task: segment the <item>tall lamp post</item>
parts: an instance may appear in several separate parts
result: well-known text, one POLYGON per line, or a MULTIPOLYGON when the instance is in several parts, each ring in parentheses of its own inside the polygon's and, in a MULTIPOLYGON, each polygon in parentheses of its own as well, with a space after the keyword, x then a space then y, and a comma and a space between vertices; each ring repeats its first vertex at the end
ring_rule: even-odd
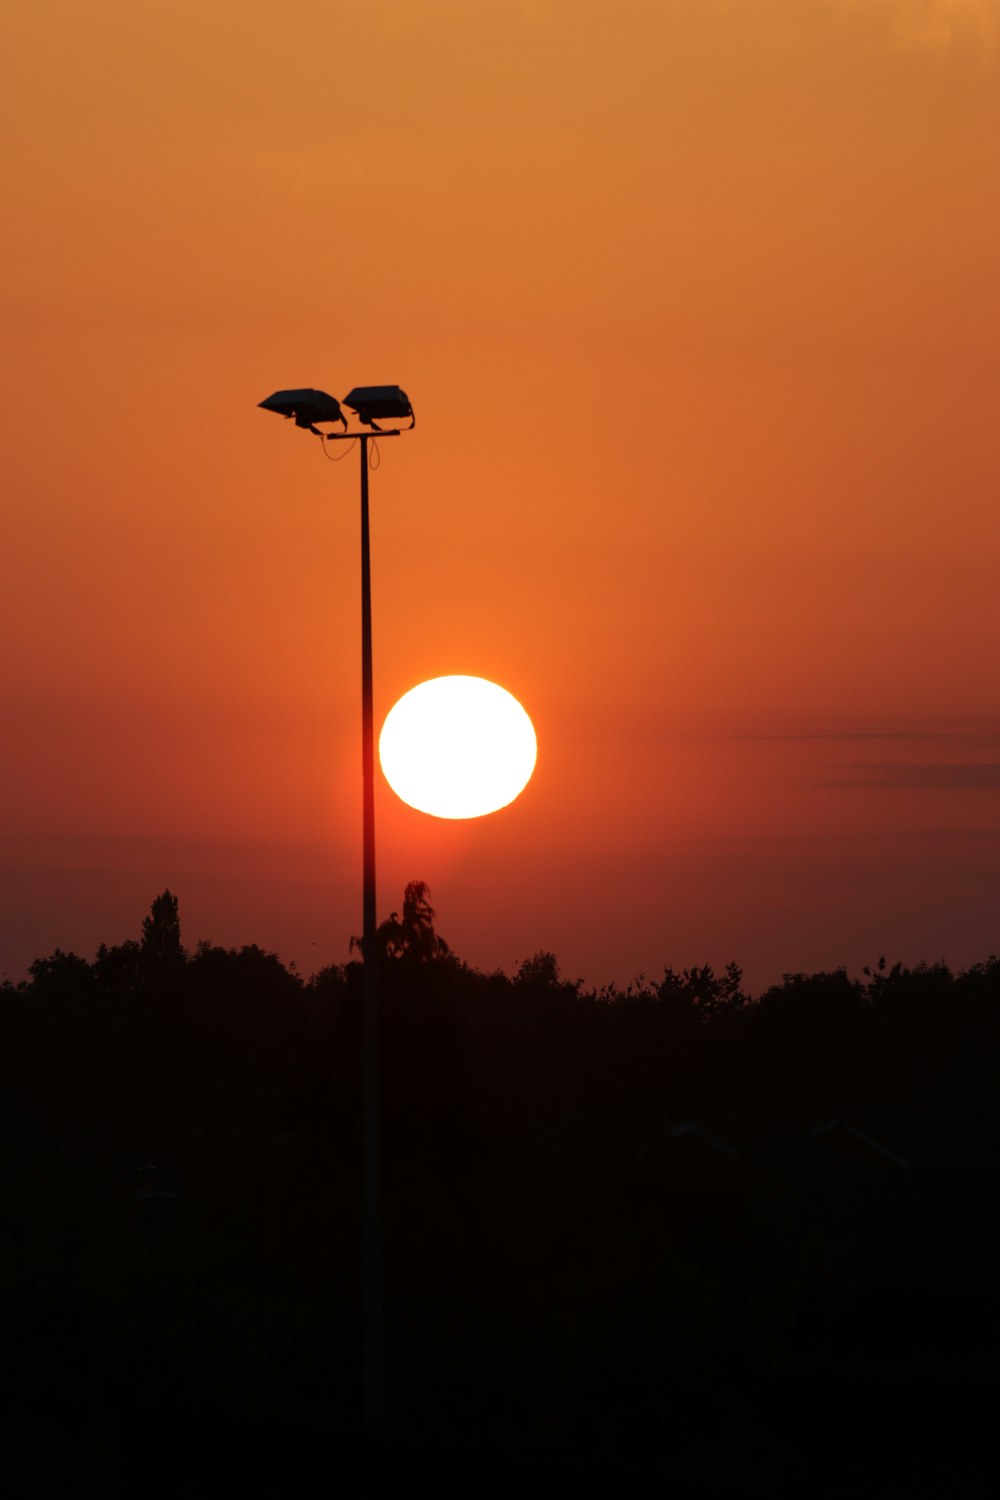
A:
POLYGON ((384 1363, 380 1157, 380 1127, 374 801, 374 742, 369 511, 369 443, 376 437, 396 437, 403 429, 398 427, 380 428, 379 421, 415 421, 410 401, 398 386, 356 387, 342 402, 354 415, 361 428, 352 430, 336 399, 311 388, 278 391, 258 405, 295 421, 296 425, 329 441, 356 441, 360 443, 361 507, 362 769, 363 785, 363 1008, 362 1031, 363 1183, 363 1398, 366 1435, 371 1442, 380 1439, 384 1424, 384 1363), (342 424, 343 432, 322 432, 318 422, 342 424))

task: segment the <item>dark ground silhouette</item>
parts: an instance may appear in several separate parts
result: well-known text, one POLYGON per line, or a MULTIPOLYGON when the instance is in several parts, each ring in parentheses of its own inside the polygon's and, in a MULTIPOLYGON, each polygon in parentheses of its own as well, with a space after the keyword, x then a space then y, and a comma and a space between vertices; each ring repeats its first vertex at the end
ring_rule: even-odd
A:
POLYGON ((436 935, 427 889, 416 881, 380 930, 388 1435, 379 1477, 360 1452, 360 965, 326 968, 306 982, 259 947, 183 949, 176 898, 159 895, 137 941, 100 949, 93 963, 58 950, 0 993, 3 1069, 2 1309, 3 1465, 16 1493, 182 1496, 436 1493, 442 1495, 978 1495, 993 1485, 1000 1356, 996 1267, 1000 1258, 1000 959, 954 974, 942 964, 793 976, 751 1000, 737 968, 692 970, 597 993, 561 979, 554 955, 538 952, 512 977, 468 969, 436 935))

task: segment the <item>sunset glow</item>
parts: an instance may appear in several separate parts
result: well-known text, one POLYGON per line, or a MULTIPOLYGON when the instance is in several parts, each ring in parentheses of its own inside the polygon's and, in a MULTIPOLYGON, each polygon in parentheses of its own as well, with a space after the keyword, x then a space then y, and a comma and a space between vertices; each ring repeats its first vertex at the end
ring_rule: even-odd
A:
POLYGON ((470 963, 505 966, 542 945, 594 982, 738 956, 755 985, 794 969, 926 956, 971 963, 1000 944, 1000 718, 994 689, 1000 655, 997 393, 1000 388, 1000 0, 369 0, 363 7, 302 0, 292 15, 271 0, 33 0, 7 8, 0 116, 5 241, 0 300, 0 476, 4 496, 0 895, 7 917, 0 970, 15 978, 56 943, 87 953, 126 931, 164 885, 181 894, 192 939, 264 943, 303 965, 343 960, 360 916, 358 457, 257 409, 267 392, 399 382, 419 413, 414 431, 379 443, 370 492, 375 726, 411 686, 461 668, 515 688, 536 726, 546 769, 508 814, 468 826, 412 816, 377 777, 379 913, 416 877, 429 882, 448 938, 470 963))

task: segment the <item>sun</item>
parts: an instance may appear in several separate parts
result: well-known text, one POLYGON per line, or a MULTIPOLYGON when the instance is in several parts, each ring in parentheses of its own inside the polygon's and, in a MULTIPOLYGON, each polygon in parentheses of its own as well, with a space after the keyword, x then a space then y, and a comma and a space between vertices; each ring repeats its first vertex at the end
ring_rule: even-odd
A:
POLYGON ((531 720, 519 702, 506 689, 482 678, 458 675, 435 678, 413 688, 398 700, 385 719, 379 741, 379 757, 385 777, 398 797, 416 810, 444 819, 477 818, 509 805, 529 783, 536 762, 537 742, 531 720))

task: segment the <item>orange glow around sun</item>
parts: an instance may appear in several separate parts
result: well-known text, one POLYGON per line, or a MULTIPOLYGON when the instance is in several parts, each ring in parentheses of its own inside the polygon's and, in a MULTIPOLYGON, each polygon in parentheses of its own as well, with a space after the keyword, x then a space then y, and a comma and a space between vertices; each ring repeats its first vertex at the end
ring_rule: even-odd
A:
POLYGON ((477 818, 505 807, 521 793, 533 773, 538 750, 531 718, 507 690, 482 678, 456 675, 438 678, 422 683, 402 696, 386 717, 379 740, 379 758, 387 780, 400 799, 418 810, 441 818, 456 819, 477 818))
POLYGON ((0 686, 0 976, 16 981, 41 954, 123 939, 164 886, 181 894, 187 939, 262 946, 310 967, 343 961, 360 918, 358 450, 320 442, 257 407, 269 391, 400 383, 418 414, 414 431, 374 444, 370 502, 375 731, 408 689, 462 670, 514 689, 541 741, 545 775, 512 769, 503 740, 467 745, 478 709, 437 734, 440 705, 394 749, 395 709, 381 742, 389 788, 378 786, 378 910, 390 911, 408 880, 427 881, 455 951, 486 973, 542 948, 589 984, 738 958, 750 991, 797 971, 928 956, 971 965, 995 948, 1000 892, 1000 714, 997 704, 1000 448, 1000 213, 994 183, 1000 130, 1000 0, 373 0, 364 6, 300 0, 293 25, 274 0, 28 0, 3 7, 0 461, 3 490, 0 686))

